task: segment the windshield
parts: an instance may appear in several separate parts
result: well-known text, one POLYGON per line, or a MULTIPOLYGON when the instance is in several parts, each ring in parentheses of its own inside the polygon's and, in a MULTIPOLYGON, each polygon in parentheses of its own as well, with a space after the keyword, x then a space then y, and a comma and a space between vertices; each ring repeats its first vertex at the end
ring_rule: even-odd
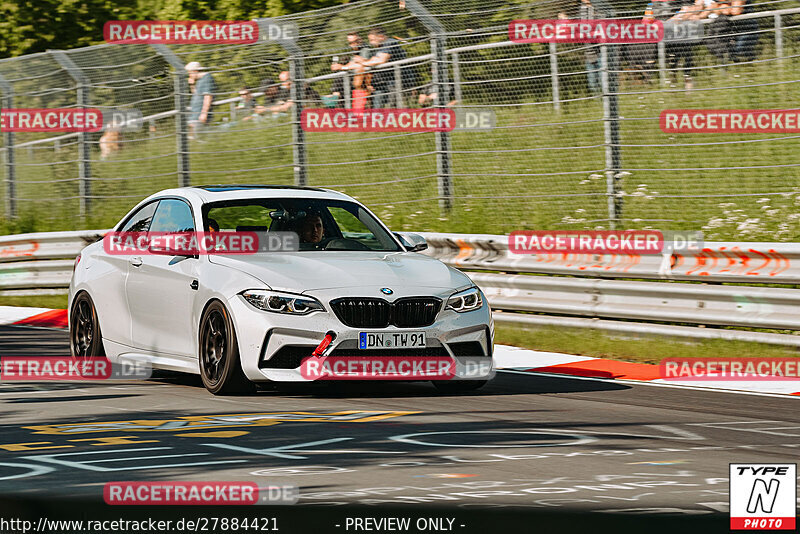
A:
POLYGON ((224 201, 206 204, 203 208, 203 223, 205 231, 218 232, 232 231, 265 232, 292 232, 298 234, 300 251, 321 250, 373 251, 392 252, 401 251, 400 247, 394 239, 368 211, 357 203, 339 200, 290 198, 262 198, 224 201))

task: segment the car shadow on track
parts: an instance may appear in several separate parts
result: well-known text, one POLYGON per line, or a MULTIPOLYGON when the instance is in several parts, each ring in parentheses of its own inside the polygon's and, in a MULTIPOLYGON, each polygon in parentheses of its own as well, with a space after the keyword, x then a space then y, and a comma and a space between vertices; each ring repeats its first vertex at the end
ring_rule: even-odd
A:
MULTIPOLYGON (((589 392, 626 390, 632 386, 605 381, 546 376, 533 374, 504 373, 500 371, 489 383, 479 390, 456 393, 442 392, 438 390, 429 382, 347 381, 322 381, 310 383, 267 383, 259 384, 257 392, 238 397, 249 397, 282 396, 332 398, 391 398, 468 396, 472 397, 589 392)), ((159 371, 151 380, 162 383, 203 388, 200 378, 194 375, 159 371)))
POLYGON ((40 403, 58 403, 74 401, 78 401, 83 402, 88 401, 109 400, 130 397, 138 397, 141 395, 133 394, 116 394, 112 395, 89 395, 70 397, 66 397, 62 396, 56 397, 25 398, 11 399, 4 400, 4 403, 13 404, 40 403))

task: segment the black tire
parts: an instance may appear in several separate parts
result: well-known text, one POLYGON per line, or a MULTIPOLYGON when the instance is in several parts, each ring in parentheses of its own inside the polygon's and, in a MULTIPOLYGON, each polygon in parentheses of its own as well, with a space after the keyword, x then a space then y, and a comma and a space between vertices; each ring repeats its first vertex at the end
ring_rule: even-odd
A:
POLYGON ((91 298, 87 293, 81 292, 75 298, 72 305, 69 322, 70 330, 70 351, 72 358, 81 360, 91 358, 105 356, 100 326, 95 307, 91 298))
POLYGON ((432 381, 432 383, 441 393, 459 393, 473 391, 479 389, 485 385, 488 381, 484 380, 453 380, 449 381, 432 381))
POLYGON ((254 384, 246 378, 241 368, 236 334, 229 313, 221 302, 213 301, 206 309, 200 321, 199 338, 199 365, 202 382, 209 392, 215 395, 232 395, 253 392, 255 388, 254 384))

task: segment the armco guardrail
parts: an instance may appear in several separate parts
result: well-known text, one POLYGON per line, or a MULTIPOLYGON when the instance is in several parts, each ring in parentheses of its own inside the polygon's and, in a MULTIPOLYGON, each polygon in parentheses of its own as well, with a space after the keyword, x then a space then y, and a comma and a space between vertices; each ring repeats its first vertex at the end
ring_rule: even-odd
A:
POLYGON ((534 312, 595 318, 613 318, 645 321, 734 326, 738 327, 800 330, 800 290, 789 290, 782 288, 730 286, 610 280, 584 278, 470 273, 471 277, 487 296, 494 310, 534 312))
MULTIPOLYGON (((706 243, 703 249, 693 254, 670 254, 645 256, 565 254, 519 255, 509 253, 507 236, 424 233, 429 245, 428 254, 460 269, 491 272, 473 272, 469 275, 481 287, 495 310, 497 321, 572 326, 590 326, 618 331, 664 333, 691 337, 740 339, 800 346, 800 336, 752 332, 678 327, 654 323, 673 323, 795 330, 800 331, 800 289, 743 285, 714 285, 678 282, 685 281, 772 284, 800 284, 800 243, 706 243), (544 313, 547 317, 523 312, 544 313), (625 323, 618 319, 641 322, 625 323), (534 273, 550 276, 529 276, 534 273), (590 318, 596 321, 579 323, 590 318)), ((29 294, 67 289, 74 258, 85 245, 98 239, 106 230, 26 234, 0 237, 0 294, 29 294)))
POLYGON ((755 243, 706 242, 702 250, 692 254, 680 253, 653 255, 606 254, 531 254, 521 255, 508 252, 508 236, 422 233, 428 242, 430 254, 455 267, 466 269, 608 278, 635 278, 683 281, 783 284, 800 284, 800 243, 755 243))
POLYGON ((657 255, 595 254, 514 254, 508 251, 508 236, 423 233, 429 245, 428 254, 460 269, 491 272, 474 272, 469 275, 484 292, 495 311, 495 320, 500 323, 598 328, 611 331, 659 334, 698 338, 732 339, 800 346, 800 336, 728 330, 679 327, 654 323, 673 323, 795 330, 800 331, 800 289, 743 285, 722 285, 718 283, 761 284, 800 284, 800 243, 743 243, 707 242, 697 253, 668 253, 657 255), (674 283, 688 281, 705 283, 674 283), (623 322, 618 319, 643 322, 623 322))
POLYGON ((81 231, 20 234, 0 237, 0 293, 11 294, 22 294, 50 293, 54 290, 67 290, 71 276, 75 257, 88 244, 100 238, 106 230, 81 231))

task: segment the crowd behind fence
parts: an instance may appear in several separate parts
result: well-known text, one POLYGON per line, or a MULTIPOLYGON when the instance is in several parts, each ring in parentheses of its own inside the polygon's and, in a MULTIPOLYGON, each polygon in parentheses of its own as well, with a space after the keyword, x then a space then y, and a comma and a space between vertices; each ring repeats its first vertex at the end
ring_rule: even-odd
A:
MULTIPOLYGON (((598 11, 594 17, 640 19, 652 8, 643 0, 548 0, 537 2, 502 0, 364 0, 273 20, 296 26, 300 37, 292 41, 265 41, 244 45, 172 45, 108 44, 0 60, 2 108, 86 107, 140 110, 145 122, 139 131, 62 134, 3 132, 4 181, 0 227, 23 231, 108 227, 145 195, 171 186, 228 183, 273 183, 329 187, 353 195, 377 212, 393 229, 497 233, 520 229, 589 228, 644 228, 705 230, 708 239, 789 241, 800 238, 800 155, 795 134, 665 134, 658 127, 662 109, 798 109, 800 9, 790 0, 749 0, 741 15, 722 10, 703 20, 704 33, 690 42, 633 45, 519 44, 508 40, 508 23, 516 19, 584 18, 587 4, 598 11), (391 107, 431 106, 491 109, 497 117, 494 129, 427 133, 310 133, 300 128, 302 108, 371 106, 379 103, 391 107), (193 128, 188 66, 198 63, 214 82, 212 111, 204 127, 193 128), (351 41, 357 37, 367 59, 382 45, 369 42, 376 31, 395 44, 386 63, 360 70, 335 70, 359 49, 351 41)), ((671 16, 685 2, 661 1, 671 16)))

